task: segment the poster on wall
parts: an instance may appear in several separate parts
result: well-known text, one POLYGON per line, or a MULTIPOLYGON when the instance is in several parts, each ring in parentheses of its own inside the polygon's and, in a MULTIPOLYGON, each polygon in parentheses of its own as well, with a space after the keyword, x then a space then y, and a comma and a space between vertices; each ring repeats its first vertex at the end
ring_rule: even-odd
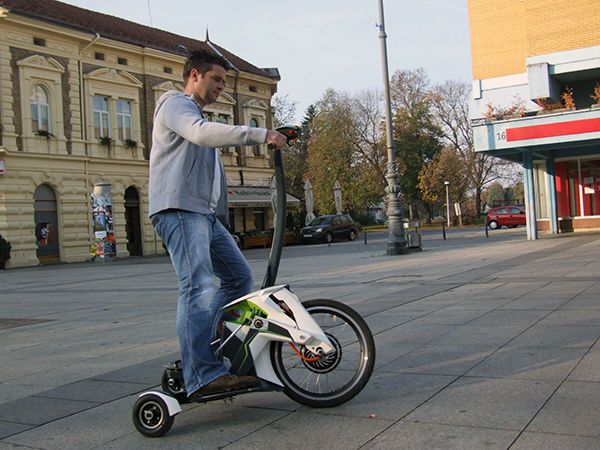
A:
POLYGON ((92 220, 95 243, 95 247, 92 253, 94 257, 109 258, 116 258, 116 242, 114 232, 111 185, 110 183, 99 183, 94 186, 95 187, 91 196, 92 220))

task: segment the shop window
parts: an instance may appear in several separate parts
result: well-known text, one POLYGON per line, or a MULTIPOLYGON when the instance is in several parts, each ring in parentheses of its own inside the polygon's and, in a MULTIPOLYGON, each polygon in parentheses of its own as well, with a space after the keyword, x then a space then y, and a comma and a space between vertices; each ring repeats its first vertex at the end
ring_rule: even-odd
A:
POLYGON ((582 184, 581 188, 582 194, 582 200, 584 216, 600 215, 600 194, 598 191, 600 179, 600 160, 581 160, 581 177, 580 177, 582 184))
POLYGON ((30 98, 32 125, 32 130, 34 133, 42 131, 50 133, 50 121, 49 96, 47 90, 43 87, 39 85, 34 85, 32 89, 32 94, 30 98))
POLYGON ((132 116, 131 101, 122 99, 117 99, 116 106, 116 110, 117 124, 119 139, 123 142, 133 139, 132 126, 132 116))
POLYGON ((46 39, 37 37, 33 37, 33 44, 37 46, 47 47, 46 39))
POLYGON ((94 136, 98 139, 105 137, 110 137, 110 124, 109 101, 108 97, 95 95, 93 98, 93 106, 94 128, 94 136))

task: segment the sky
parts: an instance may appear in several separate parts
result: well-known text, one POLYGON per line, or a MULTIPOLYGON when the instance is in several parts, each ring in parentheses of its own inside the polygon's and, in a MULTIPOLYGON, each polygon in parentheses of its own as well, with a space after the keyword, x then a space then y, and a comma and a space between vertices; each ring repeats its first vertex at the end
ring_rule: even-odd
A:
MULTIPOLYGON (((307 107, 318 100, 329 87, 355 95, 365 89, 383 89, 379 32, 377 26, 379 0, 112 0, 62 0, 67 3, 197 39, 203 40, 208 27, 210 40, 258 67, 277 67, 281 75, 277 93, 297 102, 296 122, 301 120, 307 107)), ((395 71, 424 68, 433 84, 449 80, 471 81, 471 60, 466 0, 384 0, 385 22, 390 78, 395 71)))

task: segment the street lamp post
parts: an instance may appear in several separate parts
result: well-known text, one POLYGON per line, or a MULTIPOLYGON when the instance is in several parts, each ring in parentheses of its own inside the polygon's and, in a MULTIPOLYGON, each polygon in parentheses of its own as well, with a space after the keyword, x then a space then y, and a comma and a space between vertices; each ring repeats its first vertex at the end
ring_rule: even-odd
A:
POLYGON ((383 79, 386 124, 387 160, 387 169, 385 177, 388 183, 386 190, 388 198, 388 209, 387 213, 389 221, 388 229, 389 229, 387 250, 385 254, 390 255, 404 254, 408 252, 402 217, 402 211, 399 199, 398 171, 395 159, 395 154, 393 145, 392 124, 390 91, 386 41, 387 36, 385 30, 383 0, 379 0, 379 25, 378 23, 381 52, 383 79))
POLYGON ((449 227, 451 226, 450 217, 450 213, 449 194, 449 186, 450 182, 449 181, 445 181, 444 183, 446 192, 446 202, 447 222, 447 226, 449 227))

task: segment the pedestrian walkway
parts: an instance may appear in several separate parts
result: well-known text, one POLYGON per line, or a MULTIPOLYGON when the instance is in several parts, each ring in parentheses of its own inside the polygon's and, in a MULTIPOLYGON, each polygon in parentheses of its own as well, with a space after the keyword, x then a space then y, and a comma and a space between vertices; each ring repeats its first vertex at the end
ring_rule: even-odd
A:
MULTIPOLYGON (((134 431, 130 416, 136 394, 159 384, 163 364, 178 356, 175 332, 175 278, 167 257, 102 264, 92 263, 8 270, 0 273, 0 450, 17 447, 52 449, 110 448, 119 449, 242 448, 374 448, 547 449, 600 448, 600 246, 600 235, 582 235, 526 241, 521 231, 494 232, 489 239, 473 233, 451 234, 446 242, 435 236, 425 237, 424 251, 402 256, 385 257, 386 238, 323 245, 286 248, 278 277, 302 298, 333 298, 353 306, 365 317, 375 335, 377 358, 374 375, 364 390, 350 402, 335 408, 315 409, 301 406, 279 393, 243 395, 230 404, 187 405, 167 437, 151 440, 134 431)), ((263 278, 266 250, 247 251, 258 284, 263 278)))

